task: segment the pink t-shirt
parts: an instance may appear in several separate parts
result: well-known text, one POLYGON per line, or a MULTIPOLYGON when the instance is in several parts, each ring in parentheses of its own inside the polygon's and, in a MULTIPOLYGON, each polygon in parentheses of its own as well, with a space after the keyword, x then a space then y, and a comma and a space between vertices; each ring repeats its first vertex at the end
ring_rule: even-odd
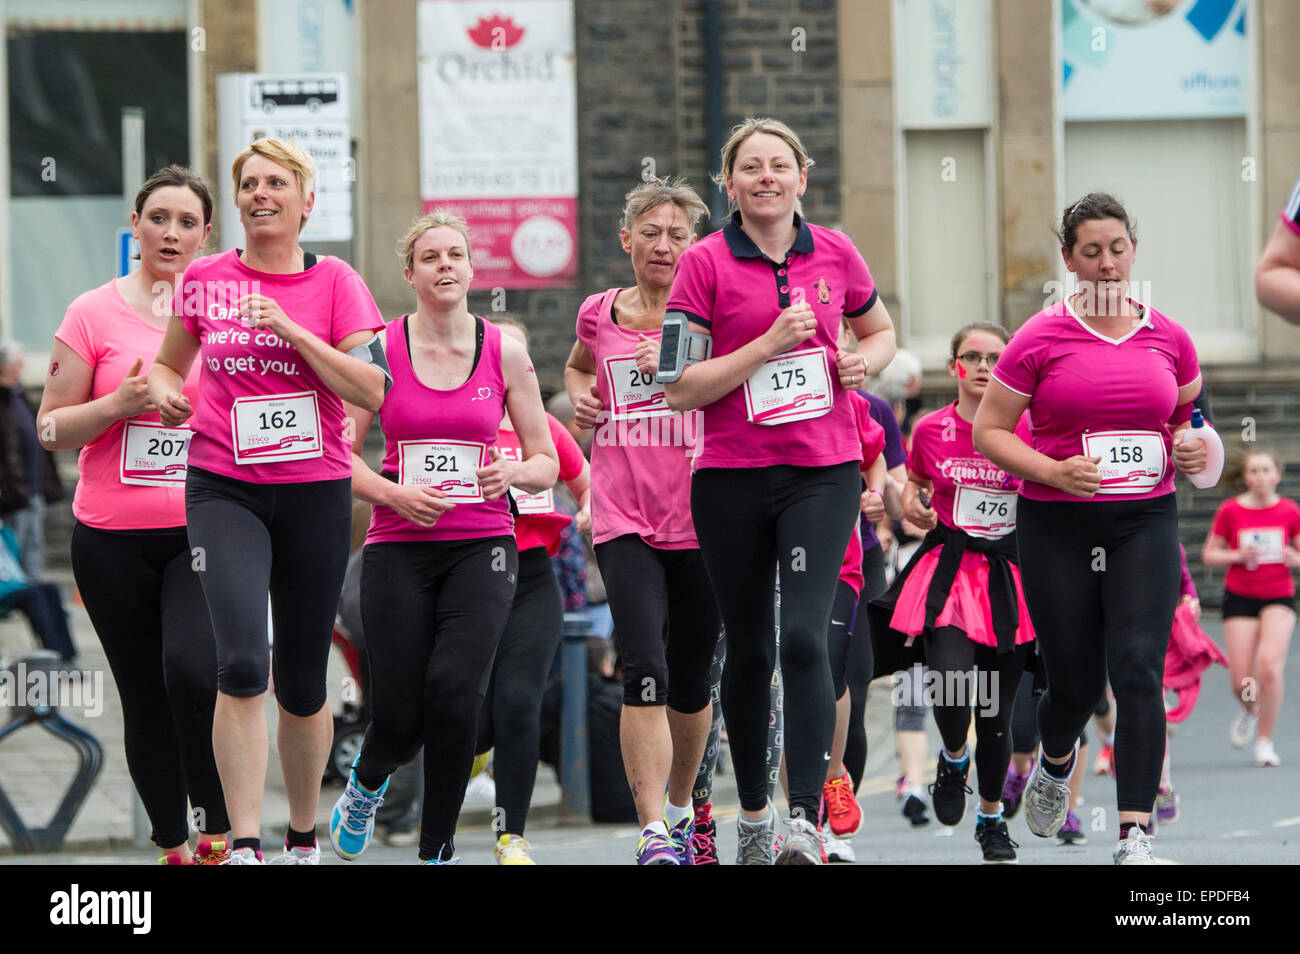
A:
MULTIPOLYGON (((515 535, 519 554, 536 547, 545 547, 549 555, 553 556, 558 552, 564 527, 573 522, 572 517, 555 507, 553 489, 540 494, 528 495, 511 489, 520 515, 515 521, 515 535)), ((560 464, 558 480, 569 481, 579 476, 586 461, 580 447, 560 422, 548 413, 546 418, 550 434, 557 450, 560 464)), ((504 458, 518 462, 523 460, 521 446, 516 430, 500 428, 497 435, 497 446, 504 458)))
POLYGON ((704 441, 695 467, 748 468, 778 465, 828 466, 862 459, 848 401, 844 401, 835 364, 841 317, 865 314, 875 303, 878 294, 866 264, 846 234, 804 223, 796 216, 797 236, 783 261, 773 263, 738 226, 738 215, 723 228, 689 247, 680 257, 667 310, 680 311, 711 331, 714 358, 729 354, 765 333, 781 311, 801 300, 811 305, 817 320, 817 333, 784 356, 777 356, 741 386, 702 409, 704 441), (767 413, 761 410, 767 401, 793 402, 794 414, 830 402, 829 410, 813 418, 789 417, 773 426, 750 421, 767 413))
MULTIPOLYGON (((1022 481, 1004 471, 981 454, 974 448, 972 424, 959 416, 955 402, 920 418, 914 427, 908 461, 909 472, 932 483, 931 505, 939 521, 950 529, 962 529, 973 536, 995 540, 1015 529, 1015 499, 1022 481), (959 525, 955 511, 959 490, 961 495, 961 521, 959 525)), ((1032 439, 1027 414, 1018 421, 1015 433, 1027 443, 1032 439)))
POLYGON ((597 387, 604 407, 593 436, 591 456, 591 507, 594 543, 602 543, 626 534, 637 534, 651 547, 668 550, 698 548, 690 507, 691 460, 698 448, 700 414, 669 412, 662 398, 662 387, 641 377, 632 359, 640 336, 658 340, 661 331, 633 331, 616 324, 611 311, 618 288, 588 297, 579 310, 576 327, 577 338, 589 352, 597 365, 597 387))
POLYGON ((1283 208, 1279 213, 1279 217, 1294 234, 1300 237, 1300 179, 1298 179, 1293 188, 1283 208))
MULTIPOLYGON (((104 530, 129 530, 183 527, 186 523, 184 483, 147 486, 122 482, 124 441, 128 422, 118 421, 87 443, 78 454, 80 476, 73 499, 73 513, 83 524, 104 530)), ((165 334, 142 320, 119 294, 113 281, 81 295, 72 302, 55 336, 93 369, 90 401, 114 392, 139 357, 143 360, 141 373, 147 373, 165 334)), ((193 405, 198 403, 199 369, 196 362, 183 385, 183 392, 193 405)), ((157 411, 138 416, 134 421, 159 422, 157 411)))
MULTIPOLYGON (((484 336, 479 360, 466 382, 454 389, 433 389, 419 380, 412 366, 407 335, 408 315, 389 323, 384 341, 393 383, 379 414, 385 441, 383 474, 440 489, 449 496, 479 497, 474 471, 489 464, 487 449, 495 445, 504 409, 505 386, 501 363, 501 333, 497 325, 479 320, 484 336)), ((492 501, 462 501, 439 518, 432 528, 422 528, 406 520, 389 507, 376 504, 366 542, 420 542, 470 539, 513 534, 513 519, 506 494, 492 501)))
POLYGON ((1172 459, 1172 428, 1191 418, 1191 403, 1177 406, 1178 389, 1194 382, 1201 373, 1195 349, 1186 329, 1148 306, 1142 324, 1119 340, 1108 339, 1087 327, 1063 301, 1035 315, 1012 336, 992 374, 1009 389, 1030 398, 1028 409, 1032 425, 1032 448, 1058 461, 1084 453, 1101 458, 1102 492, 1090 498, 1077 497, 1047 485, 1025 480, 1021 492, 1026 498, 1043 501, 1092 501, 1152 499, 1174 492, 1174 470, 1172 459))
POLYGON ((1233 594, 1256 599, 1268 599, 1295 595, 1295 584, 1290 570, 1283 561, 1284 546, 1291 545, 1300 531, 1300 507, 1290 499, 1280 497, 1276 504, 1263 508, 1246 507, 1236 498, 1229 498, 1222 503, 1213 520, 1211 533, 1224 539, 1232 549, 1240 549, 1252 542, 1262 555, 1254 570, 1244 564, 1234 564, 1228 567, 1225 577, 1225 588, 1233 594))
POLYGON ((188 331, 200 340, 201 392, 191 424, 195 432, 189 451, 189 464, 234 479, 255 483, 290 483, 346 478, 351 475, 351 452, 343 404, 295 349, 264 328, 253 328, 239 317, 226 317, 240 297, 256 291, 276 301, 284 313, 308 331, 333 346, 356 332, 383 328, 383 320, 364 282, 350 266, 335 257, 322 256, 312 268, 297 273, 275 274, 256 271, 241 263, 235 250, 196 260, 187 270, 175 306, 188 331), (236 463, 235 432, 244 448, 240 456, 256 463, 236 463))
MULTIPOLYGON (((885 433, 883 427, 870 416, 870 404, 864 396, 852 390, 848 395, 853 411, 863 457, 862 468, 864 472, 885 449, 885 433)), ((854 521, 854 527, 841 568, 839 579, 847 583, 859 596, 865 579, 862 570, 863 550, 859 521, 854 521)))

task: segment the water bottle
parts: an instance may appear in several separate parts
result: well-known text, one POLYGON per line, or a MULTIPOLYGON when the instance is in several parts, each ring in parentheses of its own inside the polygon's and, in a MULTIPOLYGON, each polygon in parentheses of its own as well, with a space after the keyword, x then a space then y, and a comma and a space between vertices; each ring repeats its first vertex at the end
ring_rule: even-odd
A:
POLYGON ((1191 428, 1183 434, 1184 440, 1203 439, 1207 452, 1206 468, 1200 473, 1189 475, 1189 479, 1197 489, 1208 489, 1217 485, 1224 467, 1225 454, 1222 442, 1216 431, 1206 423, 1200 408, 1195 408, 1192 413, 1191 428))

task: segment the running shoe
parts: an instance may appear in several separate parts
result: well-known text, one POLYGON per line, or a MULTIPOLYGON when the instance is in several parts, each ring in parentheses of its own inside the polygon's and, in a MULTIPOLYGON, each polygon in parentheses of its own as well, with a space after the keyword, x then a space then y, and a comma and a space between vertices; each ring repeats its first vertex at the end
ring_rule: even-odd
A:
POLYGON ((1160 787, 1155 803, 1155 814, 1160 823, 1173 823, 1179 819, 1179 797, 1172 787, 1160 787))
POLYGON ((157 864, 165 866, 178 865, 192 865, 198 862, 192 860, 188 861, 183 860, 182 855, 178 852, 170 852, 158 860, 157 864))
POLYGON ((459 865, 461 860, 458 856, 445 860, 437 858, 427 860, 419 862, 423 866, 459 865))
POLYGON ((842 840, 835 837, 826 825, 818 827, 818 836, 821 843, 822 857, 826 863, 854 863, 856 859, 854 850, 850 841, 846 839, 842 840))
POLYGON ((530 857, 528 842, 520 836, 503 833, 500 837, 494 849, 494 854, 498 865, 537 865, 530 857))
POLYGON ((1115 775, 1114 745, 1101 744, 1095 761, 1093 770, 1095 775, 1115 775))
POLYGON ((785 820, 789 832, 784 838, 773 863, 777 865, 815 865, 824 863, 822 843, 818 835, 817 828, 803 818, 791 817, 785 820))
POLYGON ((775 833, 775 813, 773 805, 768 799, 766 821, 756 824, 750 824, 741 816, 738 820, 738 848, 737 865, 773 865, 775 833))
POLYGON ((1045 771, 1044 762, 1040 759, 1023 799, 1026 811, 1026 821, 1031 832, 1040 837, 1050 837, 1056 834, 1068 817, 1069 789, 1068 780, 1055 778, 1045 771))
POLYGON ((638 841, 635 856, 637 866, 650 865, 681 865, 675 843, 667 835, 646 829, 638 841))
POLYGON ((1254 756, 1256 764, 1261 767, 1271 766, 1275 767, 1280 766, 1280 759, 1276 752, 1271 739, 1265 737, 1261 737, 1255 741, 1254 750, 1254 756))
POLYGON ((1134 825, 1128 832, 1126 837, 1120 841, 1118 847, 1113 856, 1114 864, 1119 865, 1150 865, 1155 864, 1152 853, 1150 836, 1143 832, 1140 826, 1134 825))
POLYGON ((219 865, 224 863, 230 855, 229 843, 223 839, 214 841, 200 841, 194 855, 194 864, 205 865, 219 865))
POLYGON ((837 837, 851 836, 857 834, 860 829, 862 820, 862 811, 857 801, 849 773, 845 771, 841 777, 824 783, 823 794, 831 833, 837 837))
POLYGON ((1029 767, 1023 774, 1009 767, 1004 786, 1004 790, 1002 795, 1003 809, 1003 817, 1007 819, 1013 818, 1019 810, 1025 789, 1032 775, 1037 759, 1032 759, 1029 767))
POLYGON ((275 865, 310 865, 315 866, 320 864, 320 851, 318 846, 313 846, 309 848, 297 847, 291 848, 286 844, 281 855, 272 859, 268 864, 275 865))
POLYGON ((681 865, 695 865, 694 848, 694 814, 669 827, 668 834, 675 847, 681 865))
POLYGON ((479 804, 495 805, 496 795, 494 779, 484 772, 471 778, 467 785, 464 798, 464 805, 479 804))
POLYGON ((1229 739, 1232 746, 1239 749, 1245 747, 1255 735, 1258 723, 1258 713, 1252 714, 1243 707, 1239 712, 1230 726, 1229 733, 1229 739))
POLYGON ((1015 849, 1020 846, 1010 838, 1006 822, 1001 818, 994 820, 982 816, 978 818, 974 836, 976 841, 980 844, 983 854, 983 859, 985 864, 1000 863, 1016 864, 1018 860, 1015 849))
POLYGON ((929 824, 930 820, 925 801, 915 794, 909 793, 902 807, 902 813, 910 822, 913 827, 921 827, 929 824))
POLYGON ((716 843, 716 824, 711 815, 711 801, 695 808, 693 844, 694 865, 720 865, 716 843))
POLYGON ((365 851, 373 835, 376 811, 383 803, 389 782, 387 777, 377 793, 368 792, 360 786, 354 768, 351 772, 344 792, 336 802, 331 813, 329 835, 332 848, 339 857, 345 860, 355 860, 365 851))
POLYGON ((929 786, 929 790, 936 817, 943 825, 957 826, 963 819, 967 802, 966 795, 973 794, 967 783, 970 767, 969 753, 961 765, 952 764, 941 750, 938 759, 936 774, 936 781, 929 786))
POLYGON ((263 865, 262 853, 247 847, 232 850, 226 860, 219 863, 223 865, 263 865))
POLYGON ((1068 811, 1066 820, 1057 831, 1057 840, 1060 845, 1085 845, 1087 840, 1082 828, 1079 817, 1072 811, 1068 811))

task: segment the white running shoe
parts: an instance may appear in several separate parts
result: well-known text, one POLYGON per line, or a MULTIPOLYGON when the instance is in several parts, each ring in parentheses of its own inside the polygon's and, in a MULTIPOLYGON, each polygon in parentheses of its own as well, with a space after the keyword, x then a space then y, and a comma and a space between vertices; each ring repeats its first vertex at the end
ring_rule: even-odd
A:
POLYGON ((495 805, 495 781, 484 771, 470 779, 466 789, 464 801, 466 805, 473 804, 482 804, 495 805))
POLYGON ((1239 749, 1245 747, 1255 735, 1258 723, 1258 714, 1251 714, 1243 707, 1232 723, 1229 730, 1229 739, 1232 746, 1239 749))
POLYGON ((835 837, 826 824, 818 828, 818 837, 825 855, 828 862, 854 863, 856 859, 855 852, 851 843, 848 839, 840 839, 835 837))
POLYGON ((271 859, 267 864, 276 865, 319 865, 321 856, 318 844, 309 848, 298 847, 290 848, 286 846, 280 856, 271 859))
POLYGON ((262 865, 263 861, 259 854, 254 849, 245 847, 231 851, 227 859, 220 864, 224 865, 262 865))
POLYGON ((1280 766, 1280 759, 1275 750, 1272 740, 1266 737, 1261 737, 1256 740, 1254 747, 1254 756, 1256 764, 1261 767, 1271 766, 1275 767, 1280 766))
POLYGON ((804 818, 791 817, 786 820, 787 833, 773 863, 777 865, 818 865, 822 864, 821 845, 817 828, 804 818))
POLYGON ((1126 838, 1120 842, 1118 847, 1113 856, 1114 865, 1155 865, 1151 849, 1151 837, 1141 830, 1140 826, 1134 825, 1128 832, 1126 838))
MULTIPOLYGON (((1046 773, 1044 769, 1045 760, 1040 758, 1023 798, 1026 823, 1032 833, 1040 837, 1053 837, 1065 822, 1068 814, 1069 790, 1068 779, 1059 779, 1046 773)), ((1077 760, 1077 747, 1074 755, 1077 760)))
POLYGON ((776 835, 775 809, 769 798, 766 808, 766 815, 763 821, 756 823, 751 823, 741 815, 737 820, 738 846, 737 865, 772 865, 776 835))

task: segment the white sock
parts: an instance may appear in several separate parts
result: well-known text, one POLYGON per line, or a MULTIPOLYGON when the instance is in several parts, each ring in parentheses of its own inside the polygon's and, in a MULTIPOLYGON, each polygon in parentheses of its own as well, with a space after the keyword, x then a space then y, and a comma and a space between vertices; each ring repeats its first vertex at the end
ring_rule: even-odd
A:
POLYGON ((667 838, 668 834, 667 826, 662 821, 654 821, 645 826, 642 834, 656 833, 667 838))
POLYGON ((664 820, 667 826, 671 827, 693 817, 694 814, 692 806, 683 807, 672 804, 670 800, 666 799, 664 810, 664 820))
POLYGON ((740 824, 753 827, 762 827, 768 824, 771 818, 771 810, 768 806, 761 817, 756 819, 747 819, 742 813, 739 818, 740 824))

